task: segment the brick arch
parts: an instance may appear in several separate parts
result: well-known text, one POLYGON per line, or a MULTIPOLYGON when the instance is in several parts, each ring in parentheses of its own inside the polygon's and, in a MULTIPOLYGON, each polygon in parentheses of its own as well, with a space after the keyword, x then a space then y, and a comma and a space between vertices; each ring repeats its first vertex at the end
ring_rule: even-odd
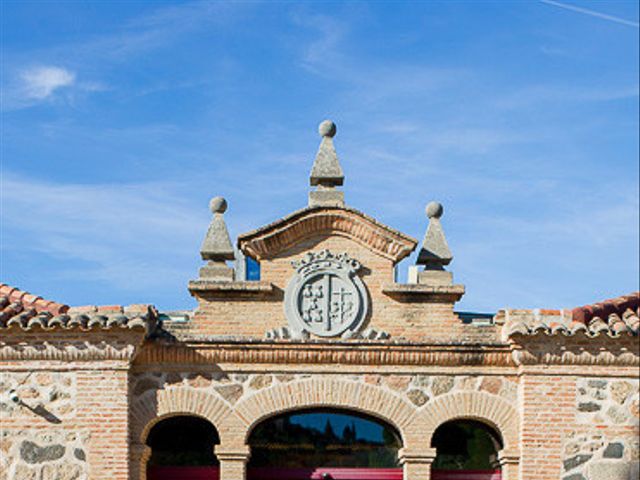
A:
POLYGON ((239 418, 245 422, 246 426, 242 440, 245 445, 254 427, 267 418, 286 412, 311 408, 337 408, 365 414, 389 424, 397 430, 405 447, 412 443, 412 437, 408 432, 416 414, 416 409, 402 398, 373 385, 335 379, 313 378, 287 383, 279 384, 260 391, 236 405, 235 411, 239 418))
POLYGON ((421 427, 423 439, 430 446, 433 435, 438 427, 448 421, 460 419, 476 420, 491 426, 503 439, 503 451, 517 451, 519 442, 519 414, 515 407, 500 397, 483 392, 471 391, 463 391, 443 395, 428 403, 420 413, 418 423, 421 427))
POLYGON ((173 416, 184 415, 190 415, 200 417, 211 422, 218 431, 221 443, 225 441, 224 434, 228 427, 243 427, 242 423, 235 415, 232 410, 224 401, 214 394, 195 390, 188 388, 173 388, 146 393, 133 404, 131 411, 131 433, 133 442, 138 442, 144 445, 151 428, 160 421, 173 416))

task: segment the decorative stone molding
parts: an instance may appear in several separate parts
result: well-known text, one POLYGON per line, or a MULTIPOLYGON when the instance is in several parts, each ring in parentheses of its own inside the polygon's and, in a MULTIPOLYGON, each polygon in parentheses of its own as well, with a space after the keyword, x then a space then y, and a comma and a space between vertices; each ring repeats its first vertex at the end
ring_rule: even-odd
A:
POLYGON ((411 449, 404 447, 398 451, 398 459, 400 464, 403 465, 407 463, 416 464, 421 463, 431 465, 436 458, 437 452, 435 448, 415 448, 411 449))
POLYGON ((420 419, 422 423, 424 438, 430 439, 440 425, 450 420, 463 419, 473 419, 481 421, 489 425, 502 435, 505 450, 518 457, 517 450, 519 442, 519 425, 520 421, 517 409, 505 400, 495 395, 482 392, 462 391, 443 395, 428 403, 420 413, 420 419))
POLYGON ((335 379, 319 378, 310 379, 286 384, 281 384, 262 390, 236 405, 235 410, 238 416, 247 426, 244 440, 245 442, 254 427, 266 418, 289 411, 310 408, 341 408, 358 411, 378 418, 396 427, 406 447, 411 447, 420 439, 407 437, 406 430, 414 422, 415 408, 403 399, 374 386, 335 379))
POLYGON ((302 209, 276 222, 238 237, 238 246, 246 254, 259 260, 271 258, 305 239, 322 234, 329 234, 347 237, 370 249, 395 263, 409 255, 415 248, 418 243, 415 239, 382 224, 355 209, 344 207, 321 206, 302 209))
POLYGON ((227 208, 227 201, 222 197, 215 197, 210 202, 210 209, 213 214, 213 218, 201 247, 200 252, 203 260, 207 261, 206 265, 199 270, 199 279, 218 281, 232 281, 234 277, 234 269, 226 265, 226 261, 230 260, 234 260, 235 256, 234 252, 224 218, 224 214, 227 208))
POLYGON ((250 447, 246 445, 242 447, 237 447, 230 449, 224 445, 221 444, 214 447, 214 452, 216 456, 221 463, 227 461, 239 461, 244 462, 248 461, 251 452, 250 447))
POLYGON ((440 285, 410 284, 389 283, 382 286, 382 292, 390 296, 395 297, 407 298, 414 301, 419 300, 437 301, 445 303, 454 302, 458 301, 465 293, 465 285, 440 285))
MULTIPOLYGON (((381 341, 382 340, 387 340, 390 338, 390 334, 384 331, 371 328, 367 328, 361 333, 357 332, 350 338, 381 341)), ((291 333, 287 327, 281 327, 279 328, 270 330, 265 333, 265 339, 270 340, 284 340, 291 339, 291 333)))
POLYGON ((55 331, 49 332, 45 335, 34 331, 4 336, 0 339, 0 361, 15 361, 19 360, 38 361, 59 361, 63 362, 119 360, 129 362, 134 358, 145 338, 145 331, 141 329, 124 331, 120 330, 87 332, 55 331))
POLYGON ((403 469, 403 478, 408 479, 430 480, 431 466, 436 457, 436 449, 422 446, 421 448, 408 448, 404 447, 399 450, 398 455, 399 462, 403 469))
POLYGON ((250 448, 247 446, 237 446, 231 449, 227 448, 221 444, 221 445, 215 447, 214 451, 220 463, 220 480, 236 480, 246 478, 246 465, 250 457, 250 448))
POLYGON ((551 343, 549 337, 543 336, 527 337, 527 344, 520 344, 512 343, 513 355, 514 362, 518 365, 534 365, 538 364, 551 365, 572 365, 631 366, 636 367, 640 366, 640 346, 636 338, 630 337, 620 337, 613 341, 605 336, 597 338, 589 338, 583 336, 576 335, 572 337, 556 336, 551 343))
POLYGON ((270 340, 288 340, 292 338, 291 334, 289 329, 285 326, 274 329, 265 332, 265 339, 270 340))
POLYGON ((157 342, 146 344, 136 358, 136 364, 196 364, 227 363, 258 364, 312 364, 373 365, 380 366, 393 365, 420 366, 429 365, 452 366, 493 366, 510 367, 515 365, 510 349, 506 346, 453 346, 411 343, 405 343, 400 340, 353 340, 341 342, 314 341, 296 342, 272 339, 256 341, 249 343, 242 341, 173 344, 157 342))
POLYGON ((222 297, 242 295, 243 296, 262 296, 274 293, 274 285, 268 282, 250 281, 218 281, 212 280, 200 279, 190 281, 188 286, 189 290, 192 295, 201 295, 206 294, 212 296, 222 296, 222 297))

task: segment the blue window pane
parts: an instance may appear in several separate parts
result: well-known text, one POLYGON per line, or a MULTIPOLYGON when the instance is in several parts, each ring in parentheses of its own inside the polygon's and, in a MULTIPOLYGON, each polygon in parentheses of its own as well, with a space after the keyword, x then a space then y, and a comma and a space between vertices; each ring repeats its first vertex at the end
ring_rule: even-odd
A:
POLYGON ((257 261, 250 257, 246 257, 246 279, 249 281, 256 281, 260 280, 260 265, 257 261))

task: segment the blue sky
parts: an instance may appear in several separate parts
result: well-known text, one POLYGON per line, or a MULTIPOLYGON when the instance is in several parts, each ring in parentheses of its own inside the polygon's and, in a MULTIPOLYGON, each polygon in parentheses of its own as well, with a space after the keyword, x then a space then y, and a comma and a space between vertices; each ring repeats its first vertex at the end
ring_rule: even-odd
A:
POLYGON ((420 240, 427 228, 424 205, 435 198, 445 205, 443 224, 455 259, 449 267, 468 290, 458 309, 490 312, 502 307, 570 307, 637 290, 639 272, 638 1, 367 2, 2 2, 2 262, 1 281, 68 304, 154 303, 164 310, 194 307, 186 287, 201 265, 198 249, 211 217, 207 206, 210 197, 223 194, 230 204, 225 218, 233 237, 307 205, 308 175, 319 143, 317 124, 326 117, 338 123, 336 143, 345 176, 346 203, 420 240))

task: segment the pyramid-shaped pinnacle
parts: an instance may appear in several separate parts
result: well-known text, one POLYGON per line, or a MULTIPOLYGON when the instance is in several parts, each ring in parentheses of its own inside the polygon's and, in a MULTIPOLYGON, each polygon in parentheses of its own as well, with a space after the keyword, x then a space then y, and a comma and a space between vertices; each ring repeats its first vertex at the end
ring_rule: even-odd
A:
POLYGON ((320 124, 318 129, 322 139, 318 152, 317 152, 310 176, 310 185, 332 188, 336 186, 341 186, 344 182, 344 175, 337 156, 333 141, 337 129, 335 123, 329 120, 325 120, 320 124))
POLYGON ((227 201, 222 197, 214 197, 210 203, 210 209, 214 215, 201 247, 200 252, 203 260, 216 261, 222 261, 231 260, 235 259, 234 252, 223 215, 227 208, 227 201))
POLYGON ((424 238, 422 247, 419 253, 416 263, 420 265, 425 265, 425 269, 442 269, 443 266, 449 264, 453 258, 452 254, 449 248, 440 220, 443 213, 443 206, 437 202, 430 202, 426 207, 426 212, 429 219, 429 224, 424 238))

